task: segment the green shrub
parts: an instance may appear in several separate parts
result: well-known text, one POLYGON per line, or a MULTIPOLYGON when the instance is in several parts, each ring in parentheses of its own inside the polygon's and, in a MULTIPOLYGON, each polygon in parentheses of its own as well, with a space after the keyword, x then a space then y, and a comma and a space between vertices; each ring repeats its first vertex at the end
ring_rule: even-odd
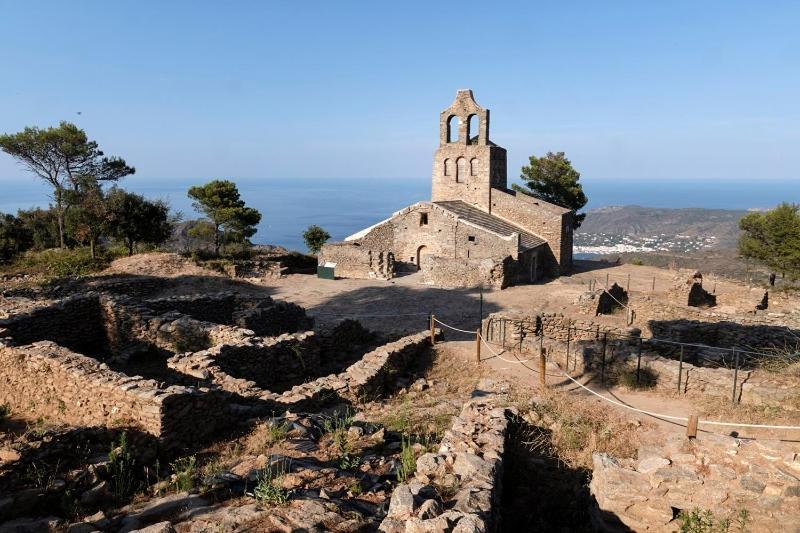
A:
POLYGON ((4 422, 10 415, 11 413, 11 407, 7 404, 0 404, 0 423, 4 422))
POLYGON ((174 488, 176 492, 180 492, 189 491, 193 489, 195 485, 195 479, 197 472, 197 465, 196 456, 192 455, 187 457, 181 458, 172 463, 172 467, 174 476, 172 482, 174 488))
POLYGON ((717 519, 710 510, 705 510, 696 508, 688 512, 686 511, 681 511, 678 517, 679 528, 680 533, 732 533, 734 532, 743 533, 747 531, 750 514, 747 509, 741 509, 733 520, 729 518, 717 519))
POLYGON ((288 500, 288 491, 280 485, 281 479, 285 473, 285 466, 282 465, 274 471, 268 466, 259 472, 254 490, 253 495, 259 502, 274 505, 284 505, 288 500))
POLYGON ((416 467, 416 458, 411 438, 406 439, 404 436, 401 441, 400 461, 400 465, 397 472, 397 478, 400 483, 402 483, 409 479, 414 474, 416 467))
POLYGON ((112 441, 112 448, 108 456, 109 460, 108 470, 109 472, 109 481, 113 497, 116 502, 121 502, 133 495, 138 488, 138 484, 135 474, 135 460, 128 444, 127 433, 123 432, 120 437, 119 442, 115 445, 112 441))
POLYGON ((644 263, 641 259, 637 258, 635 258, 631 260, 629 264, 638 266, 642 266, 644 263))
POLYGON ((108 266, 111 258, 105 252, 99 251, 97 258, 92 258, 88 248, 76 248, 74 249, 51 249, 38 252, 29 252, 25 254, 13 265, 30 273, 39 273, 54 277, 62 277, 87 275, 102 270, 108 266))

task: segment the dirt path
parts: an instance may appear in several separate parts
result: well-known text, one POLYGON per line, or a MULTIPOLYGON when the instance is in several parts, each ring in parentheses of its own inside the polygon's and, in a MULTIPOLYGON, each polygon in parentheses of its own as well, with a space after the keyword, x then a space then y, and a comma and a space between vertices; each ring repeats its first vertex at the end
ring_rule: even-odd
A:
MULTIPOLYGON (((620 387, 608 388, 602 386, 597 379, 584 376, 578 381, 607 398, 631 407, 669 416, 684 417, 696 412, 695 406, 698 398, 672 397, 655 392, 643 391, 635 391, 620 387)), ((493 348, 498 354, 493 355, 485 345, 482 349, 481 365, 484 371, 533 389, 538 389, 540 385, 539 361, 530 354, 522 355, 521 363, 512 363, 507 361, 521 361, 514 354, 493 348)), ((563 375, 558 367, 552 363, 547 363, 547 386, 558 390, 567 391, 615 409, 626 416, 642 421, 648 420, 654 423, 663 430, 685 434, 686 422, 672 420, 640 413, 598 398, 575 384, 563 375)), ((749 439, 800 441, 800 430, 772 430, 742 427, 703 426, 701 422, 700 433, 730 436, 734 433, 738 438, 749 439)), ((475 361, 476 349, 474 340, 467 341, 448 341, 446 346, 464 360, 475 361)))

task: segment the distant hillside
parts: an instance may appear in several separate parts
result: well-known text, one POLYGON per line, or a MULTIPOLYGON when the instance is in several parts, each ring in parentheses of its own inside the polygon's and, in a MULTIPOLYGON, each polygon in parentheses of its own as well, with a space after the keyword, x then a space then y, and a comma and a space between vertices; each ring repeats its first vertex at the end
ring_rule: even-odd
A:
POLYGON ((692 208, 681 209, 651 208, 636 206, 613 206, 589 210, 586 218, 576 235, 576 244, 583 240, 588 245, 590 240, 595 244, 597 235, 631 236, 638 240, 642 238, 662 236, 672 240, 681 236, 697 241, 704 240, 708 248, 734 248, 739 236, 738 221, 748 211, 740 210, 731 210, 692 208))

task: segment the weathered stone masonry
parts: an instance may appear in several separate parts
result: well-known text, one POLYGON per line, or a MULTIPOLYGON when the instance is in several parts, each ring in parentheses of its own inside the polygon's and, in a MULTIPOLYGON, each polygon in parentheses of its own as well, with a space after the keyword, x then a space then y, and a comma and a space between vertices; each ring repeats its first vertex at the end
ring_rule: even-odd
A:
POLYGON ((489 141, 489 112, 476 103, 470 90, 459 91, 454 103, 440 115, 440 145, 434 157, 431 201, 417 203, 395 213, 388 219, 348 237, 344 242, 325 244, 320 255, 320 263, 335 263, 337 277, 390 279, 396 270, 427 271, 426 281, 444 287, 464 286, 466 280, 474 285, 485 284, 503 287, 513 282, 529 282, 545 275, 557 276, 570 270, 572 263, 572 229, 573 213, 569 210, 508 189, 505 150, 489 141), (497 283, 497 273, 491 269, 474 270, 474 260, 490 260, 503 265, 504 282, 497 283), (469 130, 470 119, 477 119, 477 135, 469 130), (430 265, 432 257, 438 259, 435 265, 430 265), (431 275, 431 269, 437 269, 436 275, 431 275))

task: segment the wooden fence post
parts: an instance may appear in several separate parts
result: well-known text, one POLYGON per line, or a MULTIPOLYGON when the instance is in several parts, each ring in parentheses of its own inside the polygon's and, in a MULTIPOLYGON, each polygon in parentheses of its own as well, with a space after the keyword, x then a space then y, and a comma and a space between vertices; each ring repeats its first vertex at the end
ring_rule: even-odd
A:
POLYGON ((655 292, 656 279, 655 275, 653 278, 652 285, 652 292, 655 292))
POLYGON ((697 437, 698 424, 699 420, 697 414, 693 414, 689 416, 687 426, 687 436, 689 439, 693 439, 697 437))
POLYGON ((430 341, 432 346, 435 346, 435 317, 432 313, 431 315, 430 324, 430 341))
POLYGON ((544 348, 541 348, 540 355, 540 383, 542 388, 546 388, 546 352, 544 348))
POLYGON ((632 274, 628 273, 627 278, 626 288, 626 292, 630 293, 630 285, 631 275, 632 274))
POLYGON ((602 350, 601 369, 601 384, 605 385, 605 380, 604 382, 605 374, 606 355, 607 341, 607 332, 605 332, 603 336, 602 350))
POLYGON ((734 354, 735 361, 735 365, 733 381, 733 385, 732 402, 736 404, 736 393, 738 377, 739 365, 739 353, 734 346, 732 349, 734 354))
POLYGON ((476 332, 476 359, 479 364, 481 360, 481 331, 479 328, 476 332))

